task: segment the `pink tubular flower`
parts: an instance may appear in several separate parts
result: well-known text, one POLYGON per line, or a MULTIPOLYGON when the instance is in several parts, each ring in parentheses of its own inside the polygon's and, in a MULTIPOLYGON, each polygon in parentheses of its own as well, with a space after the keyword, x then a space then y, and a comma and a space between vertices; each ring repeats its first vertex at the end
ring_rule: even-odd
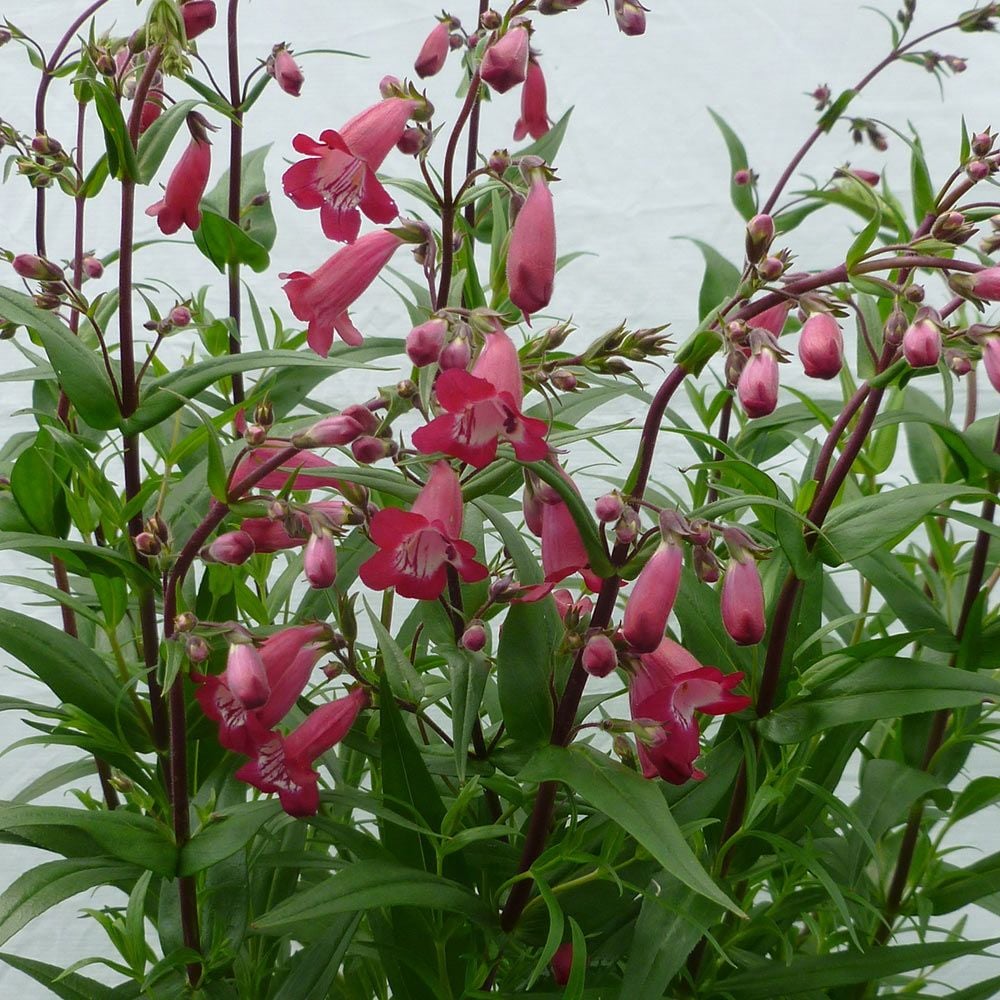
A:
POLYGON ((494 460, 500 437, 510 442, 519 461, 529 462, 544 459, 549 451, 545 438, 548 428, 544 421, 523 416, 520 409, 523 399, 522 377, 517 351, 513 343, 500 326, 496 325, 486 336, 486 343, 470 373, 459 369, 450 369, 441 373, 434 387, 438 402, 446 412, 412 433, 412 443, 422 453, 444 452, 481 469, 494 460))
POLYGON ((146 214, 156 218, 159 229, 166 235, 175 234, 184 224, 193 231, 199 229, 201 218, 199 204, 208 182, 211 165, 211 147, 207 139, 192 138, 190 144, 168 179, 163 199, 146 209, 146 214))
POLYGON ((342 412, 323 418, 306 430, 293 436, 292 441, 297 447, 304 448, 340 446, 350 443, 363 433, 364 427, 353 417, 342 412))
POLYGON ((415 61, 414 68, 419 77, 426 78, 437 74, 443 67, 450 50, 450 21, 439 21, 426 38, 415 61))
POLYGON ((277 793, 282 807, 289 815, 300 817, 316 814, 319 804, 318 776, 312 767, 314 761, 346 736, 360 712, 369 702, 364 688, 356 687, 346 696, 314 709, 303 723, 285 737, 276 732, 260 732, 253 759, 237 770, 236 778, 254 786, 264 793, 277 793))
POLYGON ((632 718, 637 721, 650 721, 661 724, 649 746, 639 740, 638 753, 644 776, 648 778, 660 777, 674 784, 682 784, 692 778, 699 780, 705 775, 693 766, 700 752, 699 728, 694 716, 696 711, 711 715, 729 714, 748 707, 751 699, 729 693, 744 678, 742 673, 724 675, 716 668, 703 666, 689 653, 670 639, 664 638, 656 650, 640 656, 640 666, 630 686, 629 697, 632 718))
POLYGON ((993 336, 987 338, 984 343, 982 352, 983 362, 989 381, 996 391, 1000 393, 1000 336, 993 336))
POLYGON ((902 341, 903 353, 908 363, 915 368, 936 366, 940 358, 942 341, 940 332, 936 325, 929 319, 921 319, 910 325, 904 333, 902 341))
POLYGON ((556 237, 552 196, 544 177, 539 170, 533 177, 529 194, 515 220, 511 233, 506 269, 511 301, 522 310, 526 318, 548 305, 552 295, 556 268, 556 237))
POLYGON ((765 631, 765 606, 763 588, 755 560, 750 556, 731 560, 723 581, 721 595, 721 611, 723 624, 730 637, 739 645, 755 645, 763 639, 765 631))
POLYGON ((215 25, 217 14, 214 0, 188 0, 180 6, 186 36, 189 42, 215 25))
POLYGON ((315 589, 326 589, 332 586, 335 581, 337 568, 336 561, 336 548, 332 537, 328 532, 321 530, 312 533, 306 545, 304 556, 304 572, 311 585, 315 589))
POLYGON ((480 67, 480 74, 483 81, 498 93, 504 93, 526 80, 528 70, 529 48, 529 36, 526 28, 520 25, 509 29, 503 36, 487 48, 480 67))
POLYGON ((977 298, 988 301, 1000 301, 1000 266, 993 266, 976 272, 971 278, 971 294, 977 298))
POLYGON ((737 392, 740 402, 748 416, 752 418, 763 417, 773 412, 777 404, 779 380, 777 360, 773 351, 763 348, 748 361, 739 378, 737 386, 737 392))
MULTIPOLYGON (((281 490, 293 476, 292 490, 301 491, 324 487, 339 488, 339 480, 329 475, 323 471, 336 468, 331 463, 318 456, 306 451, 293 455, 279 468, 268 473, 257 482, 255 488, 263 490, 281 490)), ((265 445, 252 450, 240 461, 233 479, 235 488, 247 476, 275 457, 283 445, 265 445)))
POLYGON ((139 133, 141 135, 159 118, 163 110, 161 100, 158 96, 153 99, 148 99, 144 102, 140 116, 139 133))
POLYGON ((521 116, 515 125, 513 135, 514 141, 520 141, 528 135, 537 140, 550 130, 550 122, 547 111, 547 92, 544 74, 537 60, 530 57, 525 81, 521 93, 521 116))
POLYGON ((253 710, 263 706, 270 695, 270 688, 264 664, 260 654, 250 642, 233 642, 229 648, 226 670, 227 684, 234 698, 246 709, 253 710))
POLYGON ((376 223, 390 223, 398 214, 397 205, 375 176, 375 172, 401 137, 407 120, 416 106, 416 102, 392 96, 361 112, 344 125, 340 131, 328 130, 322 132, 318 141, 300 133, 294 138, 292 147, 309 158, 297 162, 284 172, 282 182, 285 193, 297 207, 308 210, 319 208, 323 233, 331 240, 352 243, 357 237, 360 227, 360 212, 376 223))
POLYGON ((308 323, 308 344, 317 354, 326 357, 332 344, 334 331, 348 344, 355 346, 362 342, 362 336, 349 319, 348 308, 366 290, 402 243, 400 238, 387 230, 378 230, 341 249, 311 274, 299 271, 281 274, 282 278, 289 279, 283 287, 295 317, 308 323))
POLYGON ((487 567, 475 561, 475 547, 461 539, 462 517, 462 499, 458 476, 447 462, 439 461, 432 467, 430 476, 409 512, 394 508, 386 508, 376 513, 371 522, 370 532, 372 540, 381 550, 360 566, 359 575, 366 586, 376 590, 384 590, 393 587, 400 596, 422 600, 434 600, 440 596, 446 585, 446 565, 453 565, 464 582, 476 582, 488 576, 487 567))
POLYGON ((635 651, 642 653, 650 652, 658 647, 664 636, 668 619, 678 592, 683 561, 683 549, 676 539, 664 537, 657 550, 642 569, 633 586, 625 607, 622 629, 625 638, 635 651))
POLYGON ((839 325, 833 317, 825 313, 815 313, 806 320, 802 328, 798 349, 806 376, 827 380, 834 378, 839 374, 843 364, 843 339, 839 325))
POLYGON ((273 77, 281 90, 290 95, 296 97, 300 96, 302 86, 304 82, 304 76, 302 70, 287 48, 283 44, 275 47, 271 57, 268 61, 267 68, 268 73, 273 77))
POLYGON ((265 640, 258 651, 269 693, 265 700, 253 710, 237 697, 229 669, 216 676, 192 675, 198 683, 196 696, 205 715, 219 724, 219 741, 223 747, 248 756, 253 754, 255 744, 247 724, 250 718, 266 732, 283 719, 304 689, 311 673, 323 650, 321 639, 329 632, 325 625, 318 623, 284 629, 265 640))

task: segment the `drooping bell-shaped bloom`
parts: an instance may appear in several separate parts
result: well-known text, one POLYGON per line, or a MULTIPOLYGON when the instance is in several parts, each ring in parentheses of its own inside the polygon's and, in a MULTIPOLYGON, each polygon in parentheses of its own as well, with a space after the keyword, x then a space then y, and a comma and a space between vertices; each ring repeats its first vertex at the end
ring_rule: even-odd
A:
POLYGON ((196 696, 205 715, 219 724, 219 741, 223 747, 248 756, 253 755, 255 744, 248 727, 248 720, 252 718, 266 733, 285 717, 308 683, 309 677, 324 648, 322 640, 330 633, 326 625, 317 623, 284 629, 265 640, 257 653, 263 664, 264 675, 269 693, 264 701, 255 708, 250 708, 237 696, 229 667, 220 675, 208 676, 193 674, 193 679, 198 682, 196 696))
POLYGON ((188 0, 181 5, 181 12, 186 36, 189 41, 215 26, 217 16, 215 0, 188 0))
POLYGON ((902 345, 904 355, 908 363, 915 368, 936 366, 940 358, 942 342, 941 334, 935 323, 928 319, 920 319, 910 325, 906 330, 903 336, 902 345))
POLYGON ((751 327, 765 330, 775 337, 780 336, 790 311, 792 302, 788 300, 777 304, 760 313, 747 322, 751 327))
POLYGON ((802 328, 798 348, 799 355, 806 376, 825 380, 835 378, 841 370, 843 363, 843 337, 839 326, 834 318, 826 313, 817 312, 807 318, 802 328))
POLYGON ((669 617, 679 589, 683 558, 683 549, 678 539, 665 534, 657 550, 642 569, 633 586, 625 606, 622 628, 624 636, 635 651, 645 653, 656 649, 663 639, 669 617))
POLYGON ((308 323, 308 344, 315 352, 325 357, 329 353, 335 330, 346 343, 356 346, 362 342, 362 336, 350 320, 347 310, 372 283, 403 241, 388 230, 379 230, 368 234, 338 251, 311 274, 298 271, 279 275, 289 279, 283 287, 296 318, 308 323))
POLYGON ((289 815, 300 817, 314 815, 319 807, 318 774, 313 770, 312 763, 347 735, 361 710, 368 705, 368 695, 362 687, 356 687, 348 695, 314 709, 302 724, 286 736, 276 732, 262 733, 252 760, 237 770, 235 777, 267 793, 277 793, 282 807, 289 815))
POLYGON ((614 671, 617 665, 617 652, 610 638, 603 634, 596 634, 587 640, 581 655, 581 664, 588 674, 598 677, 605 677, 614 671))
POLYGON ((159 229, 166 235, 175 234, 184 224, 193 231, 199 229, 201 218, 199 204, 208 182, 211 165, 211 147, 207 139, 193 138, 168 179, 163 199, 146 209, 146 214, 156 218, 159 229))
POLYGON ((267 64, 267 71, 275 80, 281 90, 290 95, 296 97, 300 96, 302 86, 304 82, 304 75, 300 67, 288 49, 283 45, 278 45, 274 50, 267 64))
POLYGON ((242 530, 227 532, 216 537, 201 553, 203 559, 212 562, 230 565, 240 565, 247 561, 255 552, 255 547, 253 539, 249 534, 242 530))
POLYGON ((459 369, 443 370, 435 384, 436 400, 446 412, 412 433, 412 443, 422 454, 441 452, 460 459, 477 468, 483 468, 495 459, 499 439, 507 440, 512 446, 518 459, 525 462, 540 461, 550 452, 545 438, 548 428, 544 421, 523 416, 520 409, 523 399, 522 375, 516 347, 500 326, 496 325, 486 336, 486 343, 470 373, 459 369))
POLYGON ((437 74, 443 68, 450 50, 450 21, 439 21, 426 38, 415 61, 414 66, 415 71, 419 77, 426 78, 437 74))
POLYGON ((982 354, 984 367, 991 384, 996 391, 1000 393, 1000 336, 988 336, 983 344, 982 354))
MULTIPOLYGON (((288 458, 278 469, 270 471, 256 483, 255 488, 262 490, 281 490, 292 478, 292 490, 301 491, 324 487, 339 488, 339 480, 325 472, 336 468, 333 464, 308 451, 303 451, 288 458)), ((240 462, 233 478, 234 486, 238 487, 241 480, 273 459, 284 446, 278 445, 264 445, 249 452, 240 462)))
POLYGON ((304 556, 304 572, 313 589, 327 589, 335 583, 337 567, 336 560, 336 548, 332 537, 326 530, 319 530, 312 533, 306 545, 304 556))
POLYGON ((462 517, 462 499, 458 476, 447 462, 439 461, 432 468, 427 482, 421 490, 410 511, 390 507, 378 511, 372 519, 370 527, 371 539, 381 550, 360 566, 359 574, 365 585, 378 591, 393 587, 400 596, 422 600, 436 600, 446 587, 448 565, 452 565, 465 582, 476 582, 488 576, 488 568, 475 560, 475 547, 461 539, 462 517))
POLYGON ((763 639, 765 631, 765 605, 763 589, 756 562, 752 556, 747 555, 742 558, 735 558, 730 561, 723 581, 721 593, 721 612, 723 624, 730 637, 739 645, 755 645, 763 639))
POLYGON ((550 122, 547 111, 547 89, 543 71, 536 59, 530 57, 525 81, 521 93, 521 115, 514 127, 513 137, 515 141, 520 141, 528 135, 537 140, 550 130, 550 122))
POLYGON ((773 412, 777 404, 779 381, 778 365, 776 355, 770 349, 762 348, 759 352, 753 355, 744 367, 737 384, 737 394, 740 402, 747 415, 752 418, 763 417, 773 412))
POLYGON ((556 268, 556 238, 552 194, 540 170, 534 174, 528 195, 516 218, 512 229, 507 259, 506 272, 511 301, 528 317, 548 305, 552 295, 556 268))
POLYGON ((699 780, 705 775, 693 766, 700 752, 700 732, 695 716, 696 710, 712 716, 740 711, 750 705, 750 698, 731 694, 732 689, 744 678, 742 672, 724 675, 716 668, 701 665, 697 659, 669 638, 664 638, 656 650, 640 656, 640 665, 630 685, 629 695, 631 714, 634 720, 660 723, 650 745, 639 740, 638 753, 644 776, 648 778, 660 777, 674 784, 682 784, 692 778, 699 780))
POLYGON ((646 27, 646 8, 634 0, 615 0, 614 9, 615 18, 620 31, 628 36, 638 36, 644 34, 646 27))
POLYGON ((315 140, 303 134, 296 135, 292 147, 309 158, 296 162, 285 172, 282 180, 284 191, 297 207, 308 210, 319 208, 323 232, 329 239, 349 243, 356 239, 360 228, 360 214, 379 224, 391 222, 399 214, 396 204, 375 176, 375 172, 401 137, 407 121, 416 106, 416 102, 398 97, 390 97, 356 115, 338 131, 326 130, 315 140))
POLYGON ((262 707, 270 695, 270 688, 264 664, 260 654, 251 642, 233 642, 229 648, 226 670, 227 684, 233 695, 244 708, 252 710, 262 707))
POLYGON ((992 266, 979 271, 971 276, 971 294, 977 298, 988 301, 1000 301, 1000 266, 992 266))
POLYGON ((505 93, 526 79, 528 70, 529 50, 529 31, 523 26, 519 25, 509 29, 502 37, 487 48, 480 67, 480 74, 483 81, 498 93, 505 93))

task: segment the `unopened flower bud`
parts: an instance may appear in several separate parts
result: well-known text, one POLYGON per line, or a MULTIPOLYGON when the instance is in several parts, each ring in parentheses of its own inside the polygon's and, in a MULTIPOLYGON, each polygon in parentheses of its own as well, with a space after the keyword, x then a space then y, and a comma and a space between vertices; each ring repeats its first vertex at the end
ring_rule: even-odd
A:
MULTIPOLYGON (((971 276, 970 287, 970 294, 976 298, 988 301, 1000 301, 1000 266, 995 266, 982 269, 971 276)), ((970 275, 962 275, 964 279, 969 279, 970 275)), ((953 280, 959 276, 955 275, 953 280)))
POLYGON ((987 162, 983 160, 974 160, 966 166, 966 173, 969 178, 976 182, 982 181, 988 177, 990 173, 990 168, 987 162))
POLYGON ((174 624, 175 631, 181 633, 191 632, 198 626, 198 618, 191 611, 187 611, 179 614, 175 617, 174 624))
POLYGON ((904 292, 904 298, 909 302, 916 304, 922 302, 925 296, 925 290, 922 285, 912 284, 907 286, 904 292))
POLYGON ((247 444, 253 448, 259 447, 266 443, 268 435, 267 428, 256 423, 247 426, 243 436, 247 444))
POLYGON ((742 187, 748 186, 752 180, 752 175, 751 170, 744 168, 738 170, 733 174, 732 183, 737 186, 742 187))
POLYGON ((373 433, 377 428, 379 424, 379 419, 376 415, 369 407, 362 404, 352 404, 342 409, 341 416, 348 417, 356 421, 361 425, 363 433, 373 433))
POLYGON ((12 39, 12 35, 10 31, 6 29, 0 29, 0 47, 7 44, 12 39))
POLYGON ((992 335, 987 337, 983 343, 982 357, 985 370, 991 385, 1000 394, 1000 336, 992 335))
POLYGON ((937 326, 930 319, 922 319, 915 322, 909 326, 902 338, 903 353, 908 363, 915 368, 929 367, 937 365, 941 354, 942 341, 941 334, 937 326))
POLYGON ((746 257, 752 263, 756 263, 762 259, 774 238, 775 228, 772 216, 764 214, 758 214, 749 220, 746 227, 746 257))
POLYGON ((487 639, 487 634, 483 623, 478 620, 473 620, 468 625, 462 635, 460 641, 462 646, 466 649, 472 652, 479 652, 485 647, 487 639))
POLYGON ((270 687, 264 663, 260 653, 249 641, 235 641, 230 644, 226 669, 226 681, 231 692, 244 707, 251 710, 262 707, 270 696, 270 687))
POLYGON ((616 491, 599 497, 595 502, 595 512, 599 521, 603 523, 611 523, 617 521, 622 515, 625 509, 621 496, 616 491))
POLYGON ((497 578, 491 582, 488 591, 489 599, 494 602, 501 600, 513 589, 516 588, 516 582, 513 576, 508 574, 497 578))
POLYGON ((615 527, 615 534, 617 542, 624 545, 630 545, 638 538, 641 526, 638 514, 630 507, 625 507, 620 518, 615 527))
POLYGON ((614 671, 617 665, 617 651, 611 640, 605 634, 595 634, 588 639, 581 655, 581 664, 588 674, 597 677, 606 677, 614 671))
POLYGON ((571 372, 565 369, 556 369, 550 376, 551 382, 559 391, 570 392, 575 391, 578 385, 578 381, 575 375, 571 372))
POLYGON ((700 581, 710 584, 717 582, 721 574, 719 561, 714 552, 708 547, 699 545, 693 548, 693 560, 695 573, 700 581))
POLYGON ((757 272, 764 281, 774 281, 782 275, 786 268, 785 260, 778 256, 768 256, 757 265, 757 272))
POLYGON ((238 530, 221 534, 202 550, 201 557, 205 561, 230 565, 240 565, 247 561, 255 552, 255 545, 252 537, 246 531, 238 530))
POLYGON ((802 328, 798 349, 804 372, 807 376, 826 380, 835 378, 840 372, 843 365, 843 339, 840 328, 834 318, 826 313, 815 313, 807 319, 802 328))
POLYGON ((721 610, 724 627, 737 645, 753 645, 760 642, 765 633, 765 610, 763 589, 755 560, 751 557, 731 560, 722 585, 721 610))
POLYGON ((415 156, 429 149, 432 139, 432 133, 417 126, 410 126, 403 131, 396 145, 397 149, 405 155, 415 156))
POLYGON ((210 655, 210 649, 205 639, 199 635, 187 635, 185 638, 185 653, 190 662, 194 664, 198 664, 206 662, 210 655))
POLYGON ((33 152, 42 155, 56 155, 62 152, 62 145, 56 140, 45 134, 40 134, 35 136, 31 143, 31 148, 33 152))
POLYGON ((364 511, 368 509, 370 497, 368 488, 358 483, 343 481, 340 482, 340 492, 348 501, 353 507, 359 511, 364 511))
POLYGON ((471 359, 471 345, 464 333, 460 333, 446 344, 439 356, 438 362, 442 370, 454 369, 466 369, 471 359))
POLYGON ((162 548, 161 542, 151 533, 147 531, 139 532, 135 537, 134 542, 136 550, 141 554, 148 557, 153 557, 159 554, 162 548))
POLYGON ((145 526, 145 530, 152 533, 165 545, 168 543, 170 538, 169 527, 161 515, 158 512, 151 515, 146 521, 145 526))
POLYGON ((267 430, 274 424, 274 414, 273 405, 270 400, 266 399, 256 404, 254 412, 254 422, 267 430))
POLYGON ((300 67, 288 49, 283 45, 276 45, 266 65, 267 73, 273 77, 281 90, 290 95, 296 97, 300 96, 302 86, 304 82, 304 75, 300 67))
POLYGON ((34 254, 21 254, 14 257, 12 265, 16 273, 23 278, 31 280, 62 281, 64 278, 63 269, 53 262, 47 259, 34 254))
POLYGON ((104 274, 104 267, 102 262, 98 258, 88 255, 83 257, 81 264, 82 271, 85 276, 92 279, 99 279, 104 274))
POLYGON ((424 78, 435 75, 444 67, 450 48, 450 21, 446 20, 438 22, 426 38, 414 63, 414 69, 419 77, 424 78))
POLYGON ((763 348, 746 363, 737 383, 737 392, 741 405, 749 417, 758 418, 771 414, 777 405, 779 382, 779 376, 776 356, 772 350, 763 348))
POLYGON ((971 370, 972 366, 971 362, 968 356, 962 352, 955 349, 949 349, 944 352, 944 361, 957 377, 961 377, 968 374, 971 370))
POLYGON ((384 98, 389 98, 395 96, 399 96, 404 90, 402 83, 398 77, 391 75, 386 75, 380 80, 379 87, 380 94, 384 98))
POLYGON ((422 367, 437 362, 442 352, 448 329, 447 321, 441 318, 434 317, 411 329, 406 338, 406 353, 415 366, 422 367))
POLYGON ((337 568, 336 561, 336 551, 333 537, 325 531, 321 531, 312 533, 306 545, 304 556, 304 572, 311 585, 315 589, 326 589, 332 586, 335 581, 337 568))
POLYGON ((490 31, 495 30, 501 26, 502 22, 502 17, 498 12, 492 9, 488 9, 481 15, 479 24, 482 29, 486 31, 490 31))
POLYGON ((181 7, 181 12, 187 41, 191 41, 214 26, 216 22, 217 13, 214 0, 186 0, 181 7))
POLYGON ((897 307, 890 314, 886 322, 884 329, 884 338, 887 345, 895 347, 900 345, 904 334, 908 326, 907 320, 905 314, 897 307))
POLYGON ((973 134, 970 141, 970 149, 973 155, 980 157, 987 155, 991 150, 993 143, 993 138, 988 131, 973 134))
POLYGON ((180 305, 173 308, 169 315, 170 323, 175 327, 182 328, 188 326, 191 322, 191 313, 187 306, 180 305))
POLYGON ((620 31, 627 36, 641 36, 646 30, 646 8, 635 0, 615 0, 614 11, 616 22, 620 31))
POLYGON ((524 82, 527 75, 529 51, 529 40, 527 28, 521 25, 517 25, 508 29, 506 33, 487 48, 480 66, 480 76, 486 84, 498 93, 505 93, 517 85, 524 82))
POLYGON ((360 436, 364 429, 358 421, 342 412, 322 419, 307 430, 293 435, 291 441, 294 446, 303 449, 307 448, 340 446, 349 444, 360 436))
POLYGON ((364 435, 355 439, 351 445, 352 454, 357 461, 362 464, 371 464, 395 454, 397 447, 393 440, 385 438, 380 438, 370 435, 364 435))

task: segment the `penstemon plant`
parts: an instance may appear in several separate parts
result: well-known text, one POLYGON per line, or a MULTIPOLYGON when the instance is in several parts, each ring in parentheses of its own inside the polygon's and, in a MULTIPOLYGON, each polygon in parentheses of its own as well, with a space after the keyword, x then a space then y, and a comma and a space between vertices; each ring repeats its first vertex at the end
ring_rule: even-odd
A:
MULTIPOLYGON (((21 610, 0 609, 0 647, 52 691, 49 703, 4 699, 37 733, 19 744, 75 750, 0 809, 0 838, 50 853, 0 895, 0 944, 63 900, 105 886, 117 902, 87 911, 108 935, 106 952, 70 965, 0 954, 50 995, 78 998, 450 998, 488 996, 768 998, 936 996, 935 969, 995 944, 965 933, 964 905, 998 913, 999 856, 955 865, 946 839, 956 824, 1000 802, 1000 777, 968 777, 970 754, 994 747, 1000 663, 996 498, 1000 472, 1000 328, 988 322, 1000 290, 996 136, 966 129, 950 174, 935 187, 917 133, 891 132, 911 152, 912 214, 877 173, 840 165, 790 191, 805 159, 835 127, 884 150, 889 129, 853 103, 874 78, 912 62, 943 78, 967 67, 933 46, 998 25, 1000 4, 984 3, 937 27, 917 26, 915 0, 894 14, 888 53, 850 89, 814 91, 818 122, 776 179, 757 177, 735 132, 720 117, 741 244, 708 248, 697 329, 674 345, 662 328, 616 328, 586 342, 587 316, 544 318, 558 277, 555 162, 568 119, 550 120, 539 36, 557 49, 561 14, 599 3, 529 0, 443 12, 413 44, 415 80, 385 76, 371 102, 334 131, 329 101, 310 93, 298 53, 282 43, 247 71, 236 0, 147 0, 128 27, 103 22, 105 0, 93 0, 51 45, 5 23, 6 59, 21 48, 39 75, 34 123, 0 120, 9 183, 34 198, 35 246, 6 248, 1 330, 27 366, 3 377, 31 381, 37 430, 13 436, 0 449, 0 547, 47 563, 46 573, 13 581, 61 613, 61 629, 21 610), (327 259, 278 274, 289 309, 266 318, 257 296, 269 287, 276 226, 252 111, 267 86, 317 105, 313 134, 273 136, 283 192, 330 244, 327 259), (141 271, 140 214, 224 276, 225 315, 212 313, 209 294, 141 271), (813 271, 792 266, 797 226, 831 207, 854 213, 858 230, 813 271), (398 289, 406 339, 365 336, 350 318, 355 302, 387 275, 398 289), (120 224, 119 247, 103 256, 90 248, 88 207, 112 190, 120 224), (519 100, 512 150, 480 148, 480 120, 519 100), (589 414, 630 394, 646 408, 641 424, 594 427, 589 414), (579 473, 584 447, 612 459, 609 487, 595 497, 579 473), (58 98, 77 108, 76 136, 50 135, 45 108, 58 98), (226 32, 227 65, 213 69, 197 52, 204 33, 226 32), (817 393, 779 388, 781 365, 799 367, 817 393), (654 461, 682 468, 683 494, 656 482, 654 461), (391 373, 372 399, 357 388, 372 364, 391 373), (70 198, 71 233, 50 224, 50 201, 70 198), (601 437, 631 431, 632 453, 611 453, 601 437), (447 67, 462 79, 457 99, 435 77, 447 67), (698 427, 668 408, 685 391, 698 427), (72 785, 78 806, 38 802, 72 785), (888 473, 901 458, 910 482, 888 473)), ((609 12, 624 35, 644 35, 646 7, 615 0, 609 12)), ((951 994, 969 1000, 1000 994, 1000 975, 951 994)))

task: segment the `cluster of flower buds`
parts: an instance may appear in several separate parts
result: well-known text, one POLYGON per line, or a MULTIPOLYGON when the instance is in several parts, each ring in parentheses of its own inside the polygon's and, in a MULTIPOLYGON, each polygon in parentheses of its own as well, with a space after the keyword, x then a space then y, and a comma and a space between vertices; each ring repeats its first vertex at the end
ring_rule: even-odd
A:
POLYGON ((168 526, 159 513, 155 513, 146 520, 143 526, 143 530, 136 535, 133 541, 136 551, 141 555, 148 558, 154 558, 169 551, 170 545, 170 534, 168 526))
POLYGON ((919 61, 929 73, 937 74, 946 69, 956 75, 964 72, 967 68, 967 59, 956 55, 939 53, 933 50, 926 50, 922 52, 913 54, 912 61, 919 61))
POLYGON ((303 72, 285 43, 279 43, 273 47, 272 51, 265 64, 265 71, 272 77, 283 92, 295 97, 300 96, 304 78, 303 72))
POLYGON ((30 185, 35 188, 46 188, 59 181, 69 193, 75 193, 68 185, 73 185, 72 174, 68 168, 72 165, 71 157, 59 141, 44 133, 36 134, 32 139, 21 135, 4 122, 0 127, 0 144, 11 147, 17 151, 14 160, 18 174, 28 178, 30 185))
POLYGON ((961 212, 951 211, 939 215, 932 226, 930 235, 935 239, 957 245, 961 245, 968 241, 977 231, 975 226, 967 222, 965 217, 961 212))
POLYGON ((849 128, 852 141, 856 144, 860 144, 867 139, 870 145, 879 152, 885 152, 888 148, 888 141, 884 133, 880 130, 875 122, 864 118, 851 119, 849 128))
POLYGON ((669 354, 671 341, 663 332, 666 326, 628 330, 623 323, 599 337, 587 347, 581 356, 580 364, 593 372, 604 374, 625 374, 632 370, 630 362, 642 362, 669 354))

